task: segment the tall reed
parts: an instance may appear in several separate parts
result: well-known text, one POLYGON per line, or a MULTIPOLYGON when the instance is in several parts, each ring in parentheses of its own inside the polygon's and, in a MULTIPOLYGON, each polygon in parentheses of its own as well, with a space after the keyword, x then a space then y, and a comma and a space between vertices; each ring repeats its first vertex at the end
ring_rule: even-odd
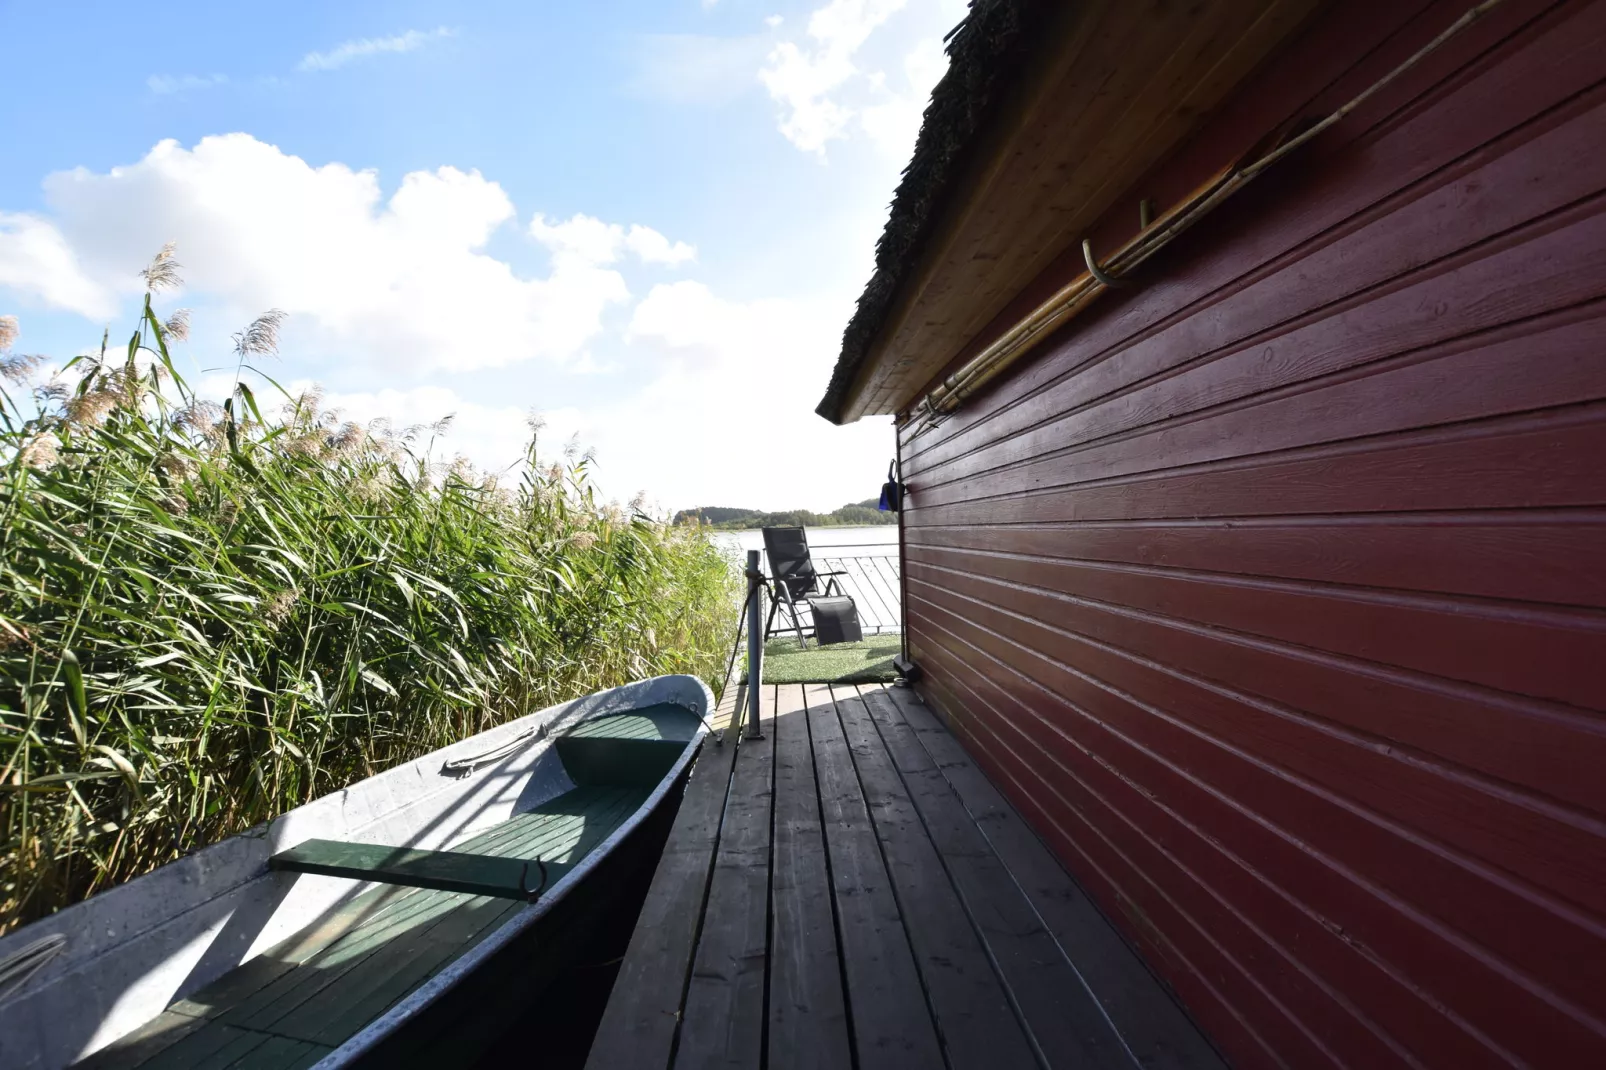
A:
MULTIPOLYGON (((731 564, 700 529, 672 528, 599 501, 583 457, 549 461, 532 440, 518 485, 505 488, 463 466, 432 466, 416 435, 340 422, 309 395, 270 419, 244 384, 221 407, 196 398, 174 370, 167 344, 186 324, 158 321, 148 293, 140 324, 124 351, 81 361, 73 387, 51 384, 22 395, 31 361, 7 355, 0 366, 14 387, 0 401, 0 933, 353 781, 534 708, 642 676, 677 671, 717 677, 739 594, 731 564)), ((270 313, 236 338, 241 361, 272 348, 279 320, 270 313)))

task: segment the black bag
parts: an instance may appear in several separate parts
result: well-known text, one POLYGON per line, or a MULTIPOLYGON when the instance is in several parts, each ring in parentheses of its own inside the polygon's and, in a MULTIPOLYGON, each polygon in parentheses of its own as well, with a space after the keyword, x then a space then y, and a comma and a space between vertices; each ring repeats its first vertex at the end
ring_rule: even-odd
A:
POLYGON ((862 641, 862 631, 857 615, 856 606, 851 596, 824 598, 810 598, 808 602, 812 613, 817 642, 820 646, 862 641))
POLYGON ((879 511, 901 512, 905 490, 905 486, 897 480, 895 472, 897 461, 889 462, 888 478, 882 489, 879 502, 879 511))

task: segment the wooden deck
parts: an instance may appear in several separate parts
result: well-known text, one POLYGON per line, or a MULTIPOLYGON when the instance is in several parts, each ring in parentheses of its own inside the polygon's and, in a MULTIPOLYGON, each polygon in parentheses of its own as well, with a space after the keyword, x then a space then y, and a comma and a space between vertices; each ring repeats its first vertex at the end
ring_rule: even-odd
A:
POLYGON ((1223 1068, 1223 1063, 1201 1034, 937 719, 910 690, 877 686, 773 685, 764 687, 764 739, 737 742, 743 688, 734 688, 721 707, 727 742, 704 745, 588 1060, 588 1068, 932 1067, 1223 1068))

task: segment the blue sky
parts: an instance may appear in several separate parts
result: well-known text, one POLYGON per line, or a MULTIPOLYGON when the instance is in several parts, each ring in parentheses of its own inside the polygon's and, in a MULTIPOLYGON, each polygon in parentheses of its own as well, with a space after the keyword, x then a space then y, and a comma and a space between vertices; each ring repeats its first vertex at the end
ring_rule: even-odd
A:
POLYGON ((286 384, 318 383, 350 419, 422 423, 457 414, 445 446, 495 470, 518 457, 529 412, 542 414, 551 450, 573 438, 596 451, 602 488, 621 500, 642 491, 663 510, 708 503, 825 509, 876 494, 893 444, 884 418, 836 429, 813 416, 928 93, 944 67, 939 40, 964 14, 963 0, 662 0, 656 3, 275 3, 0 4, 11 91, 0 97, 0 311, 20 320, 19 350, 64 358, 132 325, 140 268, 165 241, 176 241, 186 286, 160 303, 195 310, 182 365, 205 391, 227 392, 230 335, 270 306, 290 313, 273 376, 286 384))

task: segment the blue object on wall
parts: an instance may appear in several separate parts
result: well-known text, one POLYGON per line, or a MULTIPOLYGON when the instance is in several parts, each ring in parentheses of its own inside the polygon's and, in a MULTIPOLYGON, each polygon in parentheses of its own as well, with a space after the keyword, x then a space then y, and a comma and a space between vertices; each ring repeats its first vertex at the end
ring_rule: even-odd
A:
POLYGON ((882 489, 879 502, 879 511, 901 512, 906 487, 896 479, 896 460, 889 462, 888 478, 882 489))

